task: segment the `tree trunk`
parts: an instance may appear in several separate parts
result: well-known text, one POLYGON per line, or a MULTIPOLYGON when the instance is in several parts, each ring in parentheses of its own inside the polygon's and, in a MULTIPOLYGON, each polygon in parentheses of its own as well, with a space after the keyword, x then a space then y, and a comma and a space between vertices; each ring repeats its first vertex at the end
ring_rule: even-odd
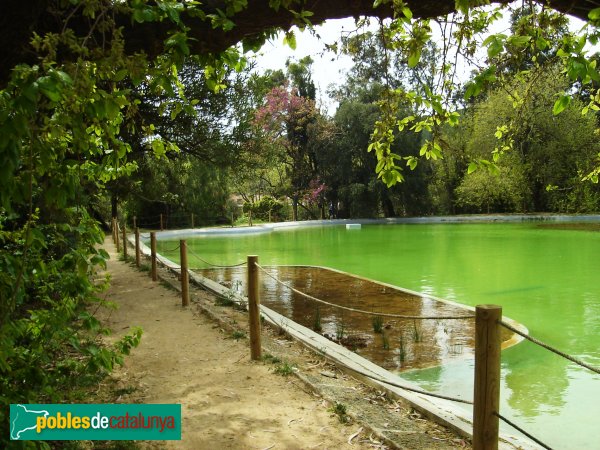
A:
POLYGON ((111 218, 117 218, 118 216, 118 202, 117 195, 114 193, 112 193, 111 196, 111 218))
POLYGON ((395 217, 396 214, 394 208, 393 204, 387 192, 387 190, 383 190, 381 193, 381 202, 385 217, 395 217))
POLYGON ((298 221, 298 198, 297 196, 293 196, 292 199, 292 221, 298 221))

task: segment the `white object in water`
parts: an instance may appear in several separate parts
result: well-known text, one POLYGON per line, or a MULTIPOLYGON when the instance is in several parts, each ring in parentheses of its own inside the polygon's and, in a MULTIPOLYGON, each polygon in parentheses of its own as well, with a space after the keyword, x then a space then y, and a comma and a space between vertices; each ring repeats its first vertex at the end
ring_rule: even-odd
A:
POLYGON ((361 224, 346 224, 346 229, 361 229, 361 224))

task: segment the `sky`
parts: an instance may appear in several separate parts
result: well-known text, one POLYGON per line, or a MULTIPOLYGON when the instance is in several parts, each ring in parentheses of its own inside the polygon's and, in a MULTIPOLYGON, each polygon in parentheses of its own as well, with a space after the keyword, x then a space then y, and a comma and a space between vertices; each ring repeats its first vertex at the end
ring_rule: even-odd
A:
MULTIPOLYGON (((344 75, 352 66, 352 59, 346 55, 336 55, 332 52, 325 50, 325 44, 332 44, 340 40, 342 33, 355 30, 356 26, 353 18, 329 20, 323 24, 315 27, 316 36, 307 30, 302 32, 295 29, 297 45, 295 51, 283 43, 284 36, 282 32, 273 40, 264 45, 260 52, 256 55, 257 71, 262 73, 267 69, 281 69, 285 71, 285 62, 290 58, 297 60, 309 55, 313 58, 313 77, 317 90, 317 102, 321 110, 333 115, 337 106, 336 102, 327 95, 327 89, 332 84, 341 84, 344 79, 344 75)), ((504 17, 495 24, 491 32, 496 33, 506 32, 509 27, 509 14, 504 12, 504 17)), ((582 26, 584 22, 572 18, 570 27, 572 31, 578 31, 582 26)), ((459 71, 465 79, 470 72, 470 68, 465 66, 459 71)), ((432 26, 433 30, 433 39, 441 37, 436 26, 432 26)), ((480 57, 485 59, 485 48, 480 48, 480 57)))
POLYGON ((344 78, 343 74, 351 68, 352 64, 351 57, 344 55, 336 55, 332 52, 325 50, 325 44, 332 44, 340 39, 342 32, 356 29, 354 18, 329 20, 322 25, 315 27, 315 31, 321 39, 307 31, 301 32, 295 28, 297 39, 297 48, 293 50, 283 42, 284 34, 280 32, 276 39, 265 44, 256 56, 257 70, 263 72, 268 69, 274 70, 279 69, 285 70, 285 62, 290 58, 297 60, 309 55, 313 58, 313 80, 317 89, 317 98, 320 107, 332 114, 335 110, 335 102, 327 96, 326 91, 330 84, 339 84, 344 78))

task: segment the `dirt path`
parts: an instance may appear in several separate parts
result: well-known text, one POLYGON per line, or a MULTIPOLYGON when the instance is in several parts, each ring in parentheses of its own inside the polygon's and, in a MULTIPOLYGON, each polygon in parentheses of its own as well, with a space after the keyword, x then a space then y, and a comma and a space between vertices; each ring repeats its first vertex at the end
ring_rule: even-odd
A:
POLYGON ((119 260, 112 242, 108 238, 104 244, 111 257, 108 267, 112 282, 106 298, 118 305, 117 311, 104 310, 100 313, 106 324, 114 330, 113 340, 137 325, 142 327, 144 332, 140 346, 127 358, 124 367, 115 372, 120 394, 117 402, 182 403, 182 441, 145 443, 146 447, 205 449, 243 448, 248 449, 370 448, 363 435, 355 437, 349 445, 348 439, 359 429, 359 425, 343 425, 329 410, 329 404, 312 394, 305 392, 305 387, 294 377, 283 377, 272 372, 273 366, 260 362, 251 362, 246 340, 236 341, 211 320, 195 312, 194 308, 182 309, 179 294, 151 280, 148 275, 119 260))

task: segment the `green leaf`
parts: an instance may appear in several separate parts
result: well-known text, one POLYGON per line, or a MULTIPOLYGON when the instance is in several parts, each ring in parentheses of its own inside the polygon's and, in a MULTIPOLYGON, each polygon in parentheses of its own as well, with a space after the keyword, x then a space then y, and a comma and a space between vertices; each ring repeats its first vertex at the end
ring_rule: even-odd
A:
POLYGON ((531 36, 512 36, 507 39, 508 43, 516 47, 524 47, 528 45, 531 40, 531 36))
POLYGON ((504 47, 504 42, 506 39, 506 35, 502 34, 498 34, 487 37, 482 44, 487 47, 488 58, 493 58, 503 51, 504 47))
POLYGON ((470 174, 474 172, 478 169, 478 164, 475 162, 470 162, 468 166, 467 173, 468 174, 470 174))
POLYGON ((151 146, 154 153, 157 158, 160 158, 165 155, 166 152, 164 144, 162 140, 160 139, 154 139, 152 142, 151 146))
POLYGON ((468 14, 470 6, 470 1, 468 0, 456 0, 455 3, 456 10, 466 15, 468 14))
POLYGON ((549 45, 548 41, 543 37, 542 36, 538 36, 536 39, 536 45, 539 50, 545 50, 549 45))
POLYGON ((588 18, 591 20, 596 20, 600 19, 600 7, 592 10, 588 13, 588 18))
POLYGON ((571 100, 572 100, 570 96, 565 94, 560 97, 555 103, 553 107, 553 115, 557 115, 561 113, 571 102, 571 100))
POLYGON ((408 59, 408 66, 411 68, 415 68, 418 63, 420 59, 421 55, 421 49, 419 48, 420 49, 415 49, 410 52, 408 59))
POLYGON ((407 160, 407 165, 409 166, 411 170, 415 170, 418 164, 418 162, 417 158, 411 157, 407 160))
POLYGON ((287 32, 286 31, 283 41, 284 45, 288 45, 292 50, 295 50, 297 45, 295 33, 291 30, 287 32))

